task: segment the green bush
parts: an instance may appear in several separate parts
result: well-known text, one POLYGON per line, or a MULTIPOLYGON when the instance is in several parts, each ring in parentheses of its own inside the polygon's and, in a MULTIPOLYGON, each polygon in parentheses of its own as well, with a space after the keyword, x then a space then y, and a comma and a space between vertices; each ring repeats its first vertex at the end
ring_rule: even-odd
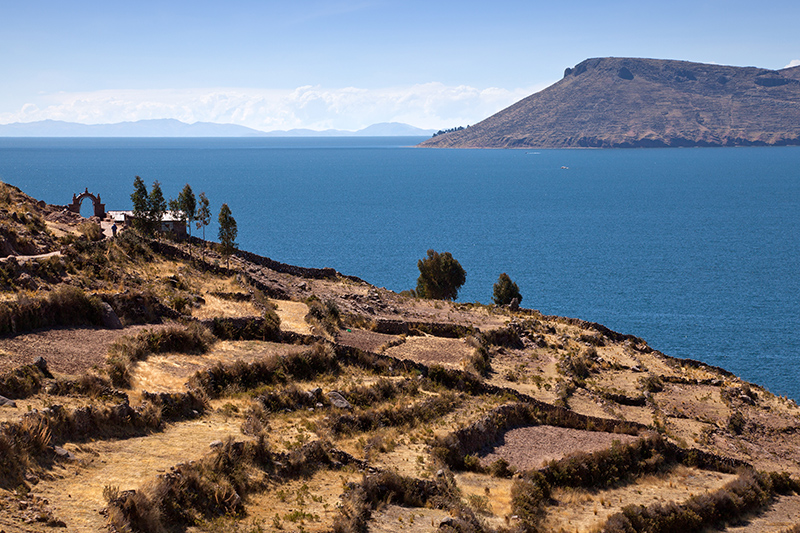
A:
POLYGON ((453 300, 457 298, 458 290, 466 282, 466 272, 457 260, 448 252, 440 254, 430 248, 427 253, 427 257, 418 261, 418 268, 420 272, 415 293, 419 298, 453 300))
POLYGON ((522 296, 516 283, 514 283, 506 273, 502 273, 493 287, 493 300, 496 305, 508 305, 516 298, 518 303, 522 301, 522 296))

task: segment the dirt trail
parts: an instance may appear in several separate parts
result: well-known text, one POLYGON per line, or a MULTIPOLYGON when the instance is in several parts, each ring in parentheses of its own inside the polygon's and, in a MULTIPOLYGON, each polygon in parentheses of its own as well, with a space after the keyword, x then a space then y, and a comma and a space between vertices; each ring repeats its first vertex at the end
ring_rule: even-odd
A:
POLYGON ((94 533, 105 530, 105 517, 100 514, 106 503, 103 497, 103 489, 106 485, 117 486, 120 490, 137 489, 147 480, 154 478, 157 474, 179 463, 199 458, 210 451, 209 444, 230 435, 242 438, 239 428, 241 420, 234 418, 227 419, 217 413, 201 419, 173 424, 162 432, 130 439, 98 442, 79 448, 73 445, 64 446, 76 455, 77 461, 61 470, 63 477, 50 481, 43 481, 34 487, 33 493, 48 500, 55 516, 67 523, 68 531, 94 533))
POLYGON ((54 252, 32 255, 13 255, 1 258, 0 257, 0 262, 6 262, 12 258, 18 263, 24 263, 31 260, 42 259, 52 257, 59 257, 63 254, 59 251, 54 251, 54 252))

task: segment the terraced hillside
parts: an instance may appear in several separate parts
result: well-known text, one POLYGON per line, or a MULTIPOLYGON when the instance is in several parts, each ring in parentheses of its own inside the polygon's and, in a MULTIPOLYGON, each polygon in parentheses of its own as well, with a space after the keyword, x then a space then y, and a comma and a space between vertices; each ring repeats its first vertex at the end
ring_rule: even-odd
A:
POLYGON ((131 233, 92 243, 67 223, 61 236, 47 234, 59 256, 2 263, 7 274, 0 312, 0 395, 9 400, 0 409, 0 531, 236 532, 275 531, 707 531, 788 531, 800 522, 800 410, 794 403, 701 362, 671 358, 649 348, 644 340, 578 320, 542 315, 534 310, 411 299, 330 270, 295 268, 242 252, 227 262, 201 243, 153 242, 131 233), (23 292, 16 282, 24 272, 36 289, 23 292))

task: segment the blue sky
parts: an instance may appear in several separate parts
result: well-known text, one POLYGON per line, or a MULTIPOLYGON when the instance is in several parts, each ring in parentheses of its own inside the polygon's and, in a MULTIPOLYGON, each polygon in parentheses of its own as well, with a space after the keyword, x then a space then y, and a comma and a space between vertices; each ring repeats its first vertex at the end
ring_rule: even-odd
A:
POLYGON ((446 128, 475 122, 560 79, 565 69, 589 57, 612 56, 653 57, 777 69, 800 62, 800 2, 678 1, 671 2, 611 1, 544 3, 533 1, 299 1, 156 2, 0 0, 0 123, 52 119, 96 123, 156 118, 235 123, 263 130, 298 128, 358 129, 377 122, 399 121, 426 128, 446 128))

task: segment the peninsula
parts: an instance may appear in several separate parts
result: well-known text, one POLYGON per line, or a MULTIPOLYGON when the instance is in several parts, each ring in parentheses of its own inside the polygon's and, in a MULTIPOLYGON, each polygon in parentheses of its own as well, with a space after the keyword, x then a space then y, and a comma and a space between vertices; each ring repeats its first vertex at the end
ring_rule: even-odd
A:
POLYGON ((773 70, 751 67, 738 67, 670 60, 608 57, 588 59, 565 71, 563 79, 470 127, 436 136, 418 145, 424 147, 480 148, 587 148, 738 146, 775 146, 800 144, 800 67, 773 70))

